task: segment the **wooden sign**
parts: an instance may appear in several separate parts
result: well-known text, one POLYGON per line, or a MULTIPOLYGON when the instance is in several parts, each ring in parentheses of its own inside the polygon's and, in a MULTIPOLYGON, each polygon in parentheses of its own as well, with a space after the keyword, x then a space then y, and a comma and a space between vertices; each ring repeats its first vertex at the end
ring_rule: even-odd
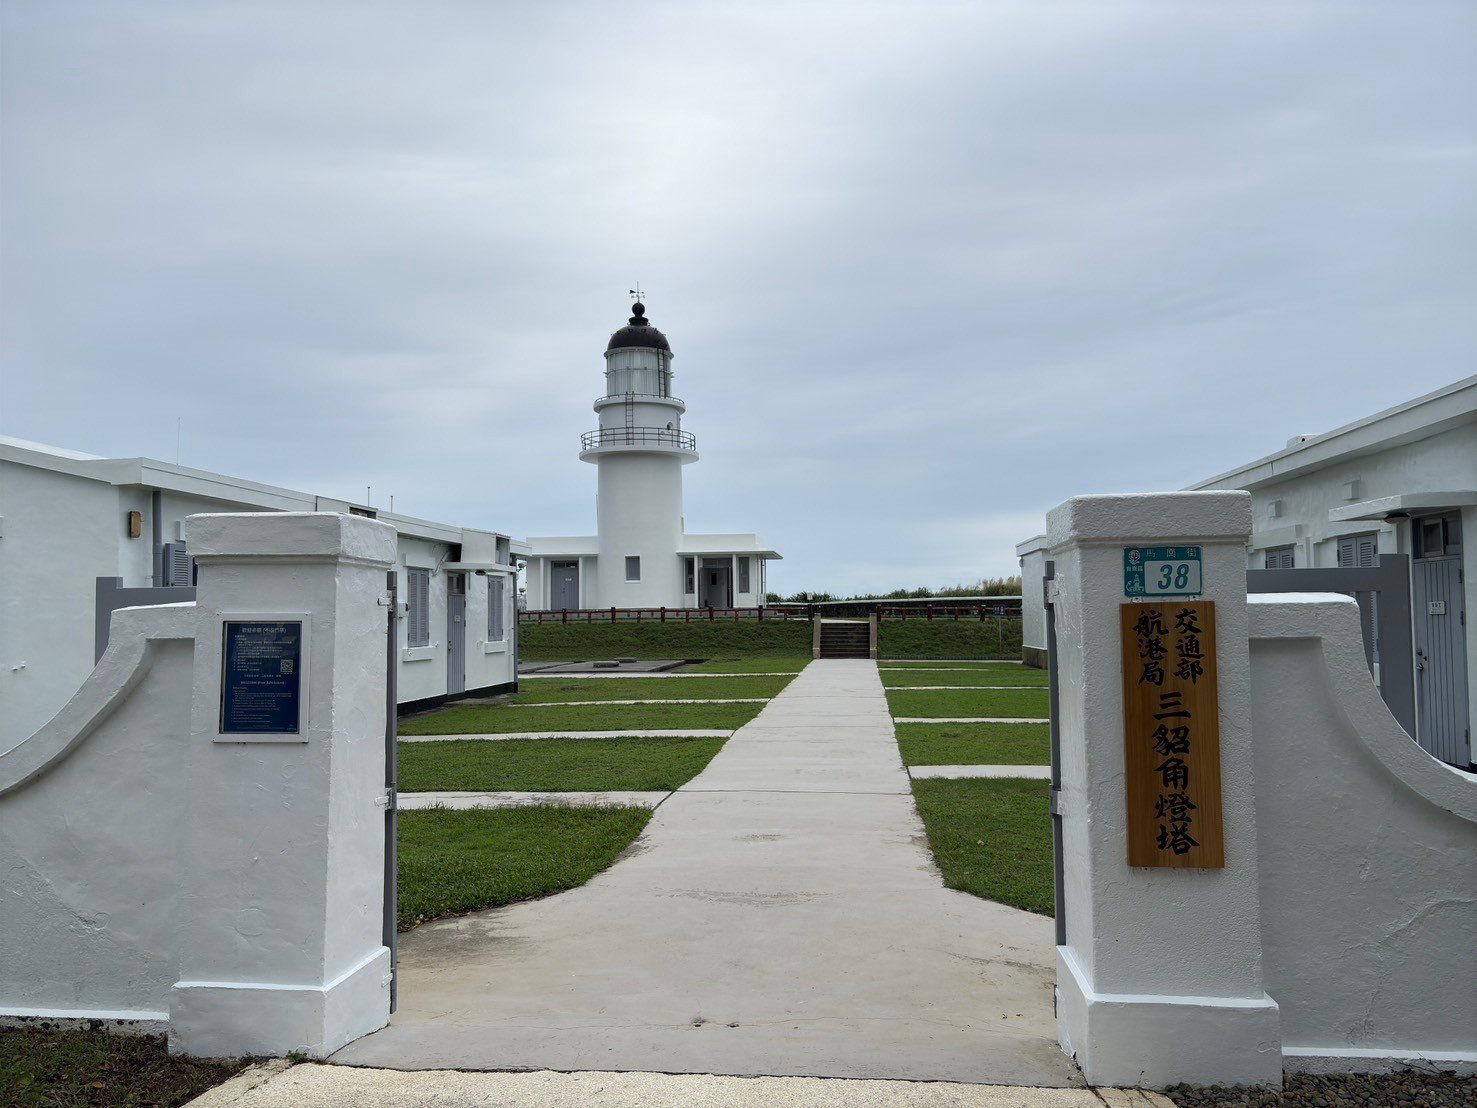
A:
POLYGON ((1213 601, 1166 600, 1121 604, 1121 645, 1123 680, 1128 842, 1128 864, 1135 867, 1222 868, 1224 855, 1219 746, 1215 613, 1213 601))

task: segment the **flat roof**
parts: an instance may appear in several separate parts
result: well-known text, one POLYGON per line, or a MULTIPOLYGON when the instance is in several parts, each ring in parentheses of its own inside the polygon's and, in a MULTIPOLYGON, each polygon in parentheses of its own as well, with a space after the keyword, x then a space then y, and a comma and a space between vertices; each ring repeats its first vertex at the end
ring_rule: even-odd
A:
POLYGON ((1443 388, 1327 432, 1302 438, 1281 450, 1237 468, 1188 486, 1189 490, 1222 489, 1249 489, 1286 479, 1362 455, 1371 454, 1430 437, 1477 418, 1477 376, 1470 376, 1443 388))
POLYGON ((161 490, 260 509, 284 511, 330 511, 345 513, 356 508, 396 527, 399 534, 445 542, 462 542, 465 533, 512 539, 506 534, 412 517, 345 500, 257 482, 144 457, 130 458, 107 458, 0 435, 0 459, 120 486, 161 490))

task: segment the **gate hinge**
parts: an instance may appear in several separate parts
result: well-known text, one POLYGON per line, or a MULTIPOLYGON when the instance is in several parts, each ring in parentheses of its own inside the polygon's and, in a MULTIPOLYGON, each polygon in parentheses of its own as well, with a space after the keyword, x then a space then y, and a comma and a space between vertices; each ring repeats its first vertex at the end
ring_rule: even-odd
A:
POLYGON ((393 599, 392 595, 388 593, 383 593, 378 596, 377 600, 378 606, 387 607, 391 606, 393 599))
POLYGON ((1065 815, 1065 810, 1062 799, 1062 793, 1060 789, 1056 788, 1049 789, 1050 807, 1050 815, 1056 817, 1065 815))
POLYGON ((396 790, 388 788, 385 792, 377 796, 374 801, 375 806, 388 808, 393 807, 396 799, 396 790))
POLYGON ((1059 602, 1059 579, 1054 578, 1046 581, 1046 599, 1047 603, 1054 605, 1059 602))

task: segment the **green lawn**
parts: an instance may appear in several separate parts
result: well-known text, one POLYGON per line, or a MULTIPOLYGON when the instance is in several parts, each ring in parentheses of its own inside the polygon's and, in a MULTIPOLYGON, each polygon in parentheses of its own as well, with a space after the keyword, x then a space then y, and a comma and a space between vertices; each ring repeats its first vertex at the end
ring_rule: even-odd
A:
POLYGON ((477 740, 402 744, 398 750, 399 789, 404 792, 439 791, 652 791, 676 789, 700 772, 723 745, 722 739, 634 738, 597 739, 477 740))
POLYGON ((521 680, 519 694, 509 699, 516 704, 549 703, 594 700, 655 699, 773 698, 788 684, 791 678, 758 676, 729 678, 651 678, 629 677, 581 680, 576 678, 521 680))
POLYGON ((692 612, 693 621, 593 623, 520 623, 519 628, 519 653, 523 661, 580 661, 629 657, 643 659, 735 659, 749 657, 810 656, 812 636, 812 624, 799 620, 708 620, 692 612))
POLYGON ((520 708, 492 705, 459 705, 400 720, 399 730, 402 735, 544 732, 577 732, 605 730, 678 729, 712 729, 735 730, 752 719, 762 708, 763 704, 669 705, 609 705, 571 706, 555 705, 520 708))
POLYGON ((948 887, 1050 917, 1054 912, 1051 835, 1048 800, 1049 782, 1008 779, 914 780, 913 792, 936 861, 948 887))
POLYGON ((537 898, 579 886, 612 863, 637 837, 652 816, 648 809, 629 807, 590 808, 542 806, 521 808, 459 811, 441 810, 406 811, 399 814, 398 889, 398 925, 402 931, 431 919, 537 898))
POLYGON ((1048 691, 1044 688, 1027 689, 931 690, 893 689, 886 692, 890 710, 894 717, 943 717, 1048 718, 1048 691))
POLYGON ((886 687, 903 687, 925 685, 1022 686, 1046 687, 1048 675, 1043 671, 1017 665, 984 663, 970 668, 967 672, 951 672, 945 667, 941 673, 940 666, 922 667, 915 666, 900 670, 886 670, 880 674, 886 687))
POLYGON ((707 661, 683 668, 682 672, 695 673, 780 673, 797 674, 813 660, 808 646, 804 654, 755 654, 711 657, 707 661))
POLYGON ((949 765, 1048 765, 1050 760, 1049 724, 897 724, 896 730, 903 763, 910 766, 949 765))
POLYGON ((185 1103, 245 1068, 246 1061, 201 1060, 168 1055, 165 1037, 115 1034, 99 1031, 57 1031, 28 1028, 0 1028, 0 1104, 8 1108, 71 1108, 75 1106, 162 1106, 168 1108, 185 1103))
POLYGON ((888 658, 959 658, 963 659, 1020 658, 1022 645, 1021 620, 988 618, 984 621, 969 620, 883 619, 879 629, 878 656, 888 658))

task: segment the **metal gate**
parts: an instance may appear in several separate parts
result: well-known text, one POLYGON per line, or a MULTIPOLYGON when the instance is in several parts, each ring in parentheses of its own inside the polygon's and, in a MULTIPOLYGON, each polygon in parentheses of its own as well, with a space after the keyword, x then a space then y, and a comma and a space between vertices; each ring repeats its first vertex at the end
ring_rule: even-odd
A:
POLYGON ((1421 740, 1417 727, 1414 680, 1414 658, 1411 635, 1410 558, 1405 554, 1387 554, 1379 556, 1377 565, 1364 567, 1248 570, 1247 576, 1248 593, 1335 592, 1353 596, 1358 603, 1366 657, 1381 695, 1396 720, 1409 735, 1421 740))
POLYGON ((1067 943, 1062 837, 1060 721, 1060 703, 1054 603, 1054 561, 1048 560, 1044 564, 1043 589, 1048 667, 1050 758, 1050 807, 1053 859, 1055 941, 1058 947, 1067 943))
POLYGON ((1459 528, 1450 526, 1446 517, 1417 520, 1417 553, 1413 568, 1414 636, 1419 734, 1421 745, 1439 759, 1464 768, 1472 764, 1467 678, 1466 619, 1459 528))
POLYGON ((398 723, 397 673, 398 665, 398 606, 397 573, 391 569, 387 575, 386 683, 385 764, 384 886, 383 899, 382 941, 390 953, 390 1012, 396 1010, 398 987, 397 946, 397 853, 398 807, 397 787, 398 723))

